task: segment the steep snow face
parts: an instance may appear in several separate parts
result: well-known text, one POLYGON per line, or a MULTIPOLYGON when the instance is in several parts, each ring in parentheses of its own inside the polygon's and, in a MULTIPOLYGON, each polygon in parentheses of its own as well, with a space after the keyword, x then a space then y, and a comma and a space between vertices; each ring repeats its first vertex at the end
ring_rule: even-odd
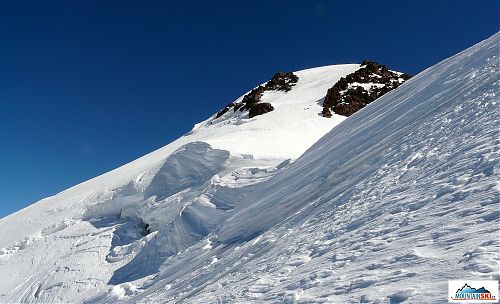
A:
MULTIPOLYGON (((334 126, 341 122, 346 117, 335 115, 331 120, 325 119, 318 114, 322 112, 322 103, 328 89, 342 77, 359 69, 360 65, 350 65, 328 66, 295 72, 299 79, 290 92, 276 91, 265 91, 261 99, 261 103, 269 103, 274 107, 274 111, 249 119, 247 111, 233 111, 232 109, 217 119, 210 118, 194 127, 193 134, 205 134, 210 133, 210 135, 203 135, 204 140, 215 148, 223 149, 242 154, 250 154, 257 158, 297 158, 309 147, 334 126)), ((239 103, 243 100, 243 96, 234 102, 239 103)))
MULTIPOLYGON (((215 115, 196 125, 193 130, 170 144, 121 167, 48 198, 41 200, 27 209, 0 220, 0 224, 8 236, 0 240, 0 248, 7 246, 18 240, 19 232, 16 227, 20 220, 27 231, 25 236, 36 233, 38 225, 28 223, 50 220, 62 220, 70 214, 60 212, 74 208, 70 213, 79 213, 84 211, 87 204, 92 204, 116 189, 135 179, 142 180, 142 183, 148 183, 147 177, 152 175, 169 155, 187 143, 199 141, 208 143, 215 149, 227 150, 234 155, 240 154, 248 158, 261 159, 266 163, 271 161, 275 164, 287 159, 296 159, 309 147, 334 126, 341 122, 345 117, 336 116, 332 119, 324 119, 317 114, 321 111, 321 100, 325 95, 328 88, 342 77, 358 69, 361 65, 355 64, 320 67, 296 72, 300 79, 291 92, 273 92, 263 97, 263 101, 271 103, 276 109, 272 113, 249 119, 247 113, 240 117, 225 116, 214 120, 215 115), (31 216, 49 212, 51 217, 41 218, 31 216), (31 217, 31 222, 25 221, 27 217, 31 217), (10 224, 14 219, 17 224, 10 224)), ((242 100, 243 96, 236 100, 242 100)))
POLYGON ((229 112, 218 118, 214 116, 195 126, 191 132, 165 147, 129 164, 42 201, 0 221, 0 302, 172 303, 353 302, 397 302, 446 301, 447 279, 474 278, 498 278, 499 249, 498 230, 500 215, 496 179, 498 155, 496 149, 499 34, 423 72, 342 122, 295 161, 310 145, 343 119, 336 116, 332 119, 320 117, 321 101, 329 87, 342 77, 358 69, 359 65, 332 66, 296 72, 300 79, 290 92, 265 92, 261 101, 272 104, 274 111, 249 119, 246 112, 229 112))
POLYGON ((493 170, 496 160, 495 142, 497 133, 498 106, 496 97, 498 93, 498 34, 484 43, 461 53, 423 72, 403 89, 392 92, 362 113, 357 113, 347 121, 338 126, 307 151, 287 173, 280 174, 266 185, 267 190, 259 192, 259 199, 248 208, 233 215, 236 220, 223 228, 222 238, 245 238, 281 220, 283 214, 266 209, 273 207, 291 214, 302 208, 304 203, 318 195, 318 189, 333 191, 333 196, 344 194, 360 183, 364 183, 379 170, 385 172, 394 171, 387 182, 402 184, 409 191, 415 190, 421 195, 408 197, 409 201, 431 200, 435 203, 443 194, 461 192, 463 183, 452 180, 470 180, 471 169, 477 177, 494 179, 493 170), (288 193, 294 193, 293 197, 286 199, 275 190, 285 186, 288 193), (258 218, 260 224, 255 226, 254 218, 258 218), (430 185, 423 186, 427 178, 430 185))
POLYGON ((249 194, 279 171, 285 168, 319 138, 344 119, 341 115, 329 120, 318 115, 326 90, 342 77, 360 68, 358 64, 325 67, 295 72, 300 77, 290 92, 274 91, 265 93, 261 101, 273 104, 274 112, 249 119, 247 111, 215 118, 215 115, 194 127, 192 131, 170 144, 131 163, 53 196, 0 220, 0 280, 0 302, 80 302, 101 293, 115 297, 112 301, 136 294, 138 287, 156 275, 164 263, 179 253, 205 241, 249 194))
MULTIPOLYGON (((225 221, 220 230, 213 232, 207 239, 163 263, 157 276, 146 283, 147 289, 128 297, 129 301, 146 303, 155 302, 211 303, 230 302, 376 303, 385 302, 446 302, 447 279, 499 279, 500 243, 498 236, 500 218, 497 177, 498 173, 498 76, 500 33, 430 68, 349 118, 326 135, 293 164, 254 190, 225 221)), ((98 299, 110 301, 109 294, 98 299)))

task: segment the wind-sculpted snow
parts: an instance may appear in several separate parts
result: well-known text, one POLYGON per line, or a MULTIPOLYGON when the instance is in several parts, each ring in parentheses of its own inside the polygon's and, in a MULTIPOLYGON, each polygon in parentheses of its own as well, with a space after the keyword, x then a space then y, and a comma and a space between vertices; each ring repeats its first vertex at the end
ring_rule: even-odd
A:
POLYGON ((195 246, 163 264, 157 277, 148 284, 148 290, 130 299, 144 303, 163 301, 171 303, 270 302, 330 303, 431 302, 446 302, 447 280, 464 278, 498 279, 500 242, 498 238, 499 206, 497 183, 498 157, 496 147, 498 139, 498 56, 499 34, 423 72, 407 83, 355 114, 324 137, 292 165, 263 184, 238 206, 219 231, 209 238, 211 249, 204 252, 202 244, 195 246))
POLYGON ((321 108, 321 100, 328 88, 342 77, 360 68, 358 64, 349 64, 317 68, 296 72, 301 77, 289 92, 274 91, 263 94, 262 101, 271 103, 276 107, 273 112, 257 118, 223 116, 215 120, 213 116, 195 126, 191 132, 164 147, 128 164, 48 198, 42 200, 14 214, 0 220, 0 279, 0 302, 76 302, 110 296, 113 301, 134 295, 140 291, 137 287, 157 275, 163 264, 177 254, 194 246, 218 229, 221 223, 253 189, 287 166, 319 138, 342 120, 340 116, 326 119, 317 115, 321 108))
POLYGON ((96 203, 88 205, 81 216, 74 215, 71 219, 47 226, 37 233, 0 251, 0 267, 14 273, 20 270, 36 273, 17 286, 7 284, 0 302, 42 302, 65 301, 73 302, 88 301, 92 303, 101 299, 114 299, 137 294, 137 284, 156 275, 167 259, 205 239, 207 235, 216 230, 240 201, 258 185, 266 181, 278 170, 288 166, 289 160, 275 167, 275 161, 255 160, 249 156, 231 155, 228 151, 211 148, 209 144, 202 142, 193 142, 180 147, 155 167, 141 174, 125 185, 102 194, 96 203), (46 252, 51 254, 39 256, 38 252, 46 252), (52 251, 50 247, 63 249, 52 251), (110 289, 106 286, 117 286, 110 289), (27 266, 26 260, 31 261, 27 266))
MULTIPOLYGON (((136 213, 138 209, 144 206, 138 203, 150 200, 154 203, 165 199, 184 190, 198 187, 210 181, 213 176, 223 170, 224 164, 229 157, 229 152, 222 150, 214 150, 208 144, 201 142, 193 142, 183 146, 169 156, 159 168, 157 171, 149 172, 134 180, 123 187, 114 191, 111 199, 90 206, 84 215, 85 218, 93 217, 112 216, 126 216, 136 213), (142 179, 148 178, 147 187, 142 179)), ((178 212, 182 206, 178 206, 178 212)))
POLYGON ((27 303, 53 302, 92 303, 353 303, 446 302, 447 279, 499 279, 500 243, 497 236, 500 219, 497 179, 498 173, 498 57, 499 39, 497 35, 428 69, 348 118, 306 151, 298 160, 293 160, 342 119, 328 119, 318 116, 327 89, 341 77, 356 70, 360 65, 333 66, 296 72, 300 80, 289 92, 265 92, 261 101, 272 103, 276 110, 251 119, 228 112, 198 124, 191 132, 163 148, 113 171, 39 202, 0 221, 0 302, 27 303))
MULTIPOLYGON (((253 182, 245 182, 234 187, 229 186, 235 182, 228 182, 227 172, 231 176, 240 173, 240 158, 231 158, 228 151, 213 149, 207 144, 200 141, 188 144, 171 154, 149 180, 149 184, 142 190, 137 185, 145 185, 138 179, 115 191, 112 198, 89 207, 83 218, 98 228, 106 226, 115 227, 110 253, 107 257, 107 261, 112 263, 123 260, 127 256, 133 256, 133 259, 115 271, 108 283, 114 285, 139 279, 158 272, 160 266, 169 257, 191 246, 205 237, 221 224, 238 202, 238 198, 243 196, 252 189, 253 182), (134 244, 135 254, 130 254, 130 244, 138 240, 142 243, 139 248, 134 244), (154 231, 154 236, 144 240, 144 236, 154 231), (129 239, 118 244, 114 240, 129 239), (117 220, 121 221, 120 226, 116 226, 117 220)), ((256 182, 264 181, 275 171, 267 169, 249 168, 253 174, 261 173, 265 174, 256 182)))
MULTIPOLYGON (((495 45, 498 39, 491 38, 485 46, 473 48, 455 56, 423 72, 399 90, 392 92, 363 112, 342 123, 309 149, 292 167, 267 183, 265 187, 257 196, 257 200, 245 209, 232 215, 232 219, 222 229, 219 240, 223 242, 250 237, 295 213, 321 195, 331 193, 332 198, 352 192, 359 183, 365 183, 371 177, 379 178, 389 172, 394 173, 387 182, 399 184, 403 181, 408 190, 418 190, 419 196, 410 198, 415 201, 439 199, 444 188, 451 187, 450 192, 454 193, 463 183, 453 182, 451 186, 446 179, 468 179, 464 175, 474 168, 478 179, 494 179, 493 168, 496 162, 495 151, 497 107, 496 98, 498 91, 497 73, 498 61, 495 45), (434 187, 421 187, 425 177, 434 187)), ((377 188, 389 186, 381 182, 377 188)))

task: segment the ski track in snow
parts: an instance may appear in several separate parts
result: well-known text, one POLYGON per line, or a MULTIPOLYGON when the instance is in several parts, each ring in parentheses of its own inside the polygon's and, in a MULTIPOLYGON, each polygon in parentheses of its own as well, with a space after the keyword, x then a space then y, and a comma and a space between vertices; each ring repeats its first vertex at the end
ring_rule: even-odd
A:
POLYGON ((446 302, 447 281, 460 278, 499 279, 500 245, 498 230, 500 222, 498 171, 498 52, 500 33, 426 70, 341 123, 311 147, 297 161, 291 161, 342 118, 329 121, 314 115, 314 119, 284 121, 311 104, 314 112, 321 108, 319 102, 333 80, 351 72, 357 65, 340 66, 337 74, 331 76, 334 66, 298 72, 300 82, 289 93, 269 92, 262 100, 275 102, 276 111, 248 120, 241 114, 228 113, 214 121, 210 119, 197 125, 191 133, 168 146, 114 171, 40 202, 0 221, 3 237, 0 242, 0 275, 5 283, 0 286, 0 302, 173 303, 355 303, 446 302), (319 120, 321 126, 309 140, 302 140, 319 120), (291 125, 289 130, 272 134, 278 125, 291 125), (305 124, 302 138, 289 135, 301 129, 300 123, 305 124), (281 140, 268 146, 278 134, 281 140), (269 158, 274 148, 279 152, 269 158))

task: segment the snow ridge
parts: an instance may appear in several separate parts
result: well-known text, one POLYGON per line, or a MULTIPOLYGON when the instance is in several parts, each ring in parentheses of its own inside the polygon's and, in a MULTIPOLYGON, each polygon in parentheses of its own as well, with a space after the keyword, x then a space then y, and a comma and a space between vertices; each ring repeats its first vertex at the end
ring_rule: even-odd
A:
POLYGON ((184 136, 164 147, 126 165, 48 198, 14 214, 0 220, 0 228, 3 233, 0 243, 0 270, 8 276, 0 286, 0 302, 74 302, 106 300, 113 302, 137 294, 142 286, 156 276, 166 260, 199 243, 219 227, 221 223, 247 195, 277 172, 285 168, 309 146, 344 118, 328 120, 316 115, 321 107, 318 101, 329 86, 343 76, 359 68, 356 64, 317 68, 298 72, 301 78, 287 94, 277 91, 262 97, 264 101, 273 103, 277 108, 274 112, 258 118, 238 117, 234 121, 223 118, 214 123, 212 116, 184 136))
POLYGON ((264 91, 259 101, 272 104, 274 110, 255 118, 234 112, 211 117, 174 142, 129 164, 42 201, 0 221, 3 236, 0 240, 0 302, 169 303, 329 303, 336 302, 390 303, 436 301, 436 294, 427 294, 427 290, 446 290, 447 279, 470 277, 481 279, 499 279, 499 254, 498 227, 500 220, 497 179, 498 169, 498 52, 500 33, 426 70, 345 120, 336 114, 330 119, 319 116, 327 89, 343 77, 359 69, 359 65, 330 66, 295 72, 299 79, 289 92, 264 91))
POLYGON ((498 279, 500 257, 499 253, 498 228, 500 217, 496 177, 498 173, 497 135, 498 54, 499 34, 428 69, 339 125, 312 147, 288 169, 279 172, 249 196, 225 222, 220 231, 213 238, 213 250, 199 256, 187 251, 182 255, 195 265, 187 270, 177 268, 183 263, 172 261, 163 267, 152 288, 133 299, 142 302, 157 301, 197 303, 204 302, 373 302, 434 301, 436 295, 425 292, 431 289, 446 290, 447 279, 470 277, 481 279, 498 279))

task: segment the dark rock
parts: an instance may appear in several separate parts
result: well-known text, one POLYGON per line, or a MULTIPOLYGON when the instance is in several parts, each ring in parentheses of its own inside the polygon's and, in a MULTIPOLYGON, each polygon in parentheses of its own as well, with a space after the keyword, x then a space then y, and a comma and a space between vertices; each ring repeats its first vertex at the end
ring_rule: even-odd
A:
POLYGON ((291 90, 298 80, 298 76, 290 72, 286 73, 282 72, 278 72, 264 85, 258 86, 245 95, 240 103, 230 103, 216 114, 215 118, 219 118, 231 109, 235 112, 238 110, 242 111, 249 110, 249 118, 272 111, 274 108, 268 103, 261 103, 261 98, 264 92, 273 90, 287 92, 291 90))
POLYGON ((402 73, 404 74, 400 75, 401 78, 406 81, 407 80, 411 78, 412 76, 410 74, 402 73))
POLYGON ((220 117, 227 112, 232 108, 235 107, 235 103, 233 102, 229 104, 228 104, 225 108, 221 110, 217 113, 215 118, 219 118, 220 117))
POLYGON ((323 103, 323 110, 321 114, 325 117, 332 117, 331 112, 345 116, 349 116, 356 112, 379 97, 396 88, 403 82, 412 77, 408 74, 399 74, 388 70, 386 66, 370 61, 363 61, 360 69, 342 78, 328 90, 323 103), (353 83, 374 83, 369 90, 359 85, 353 83))
POLYGON ((328 118, 332 117, 332 113, 330 109, 326 107, 324 107, 322 111, 322 116, 324 117, 328 117, 328 118))
POLYGON ((274 107, 269 103, 260 103, 253 105, 250 109, 249 114, 249 118, 250 118, 269 112, 274 110, 274 107))
POLYGON ((265 87, 261 86, 258 86, 251 91, 243 97, 242 103, 243 105, 240 109, 240 111, 248 110, 255 104, 259 102, 260 102, 261 97, 265 90, 265 87))
POLYGON ((243 105, 241 103, 237 103, 234 107, 234 112, 235 112, 243 105))
POLYGON ((283 91, 287 92, 291 90, 292 86, 298 81, 298 76, 297 76, 291 72, 286 73, 282 72, 277 72, 272 78, 272 79, 265 84, 265 90, 270 90, 283 91))

